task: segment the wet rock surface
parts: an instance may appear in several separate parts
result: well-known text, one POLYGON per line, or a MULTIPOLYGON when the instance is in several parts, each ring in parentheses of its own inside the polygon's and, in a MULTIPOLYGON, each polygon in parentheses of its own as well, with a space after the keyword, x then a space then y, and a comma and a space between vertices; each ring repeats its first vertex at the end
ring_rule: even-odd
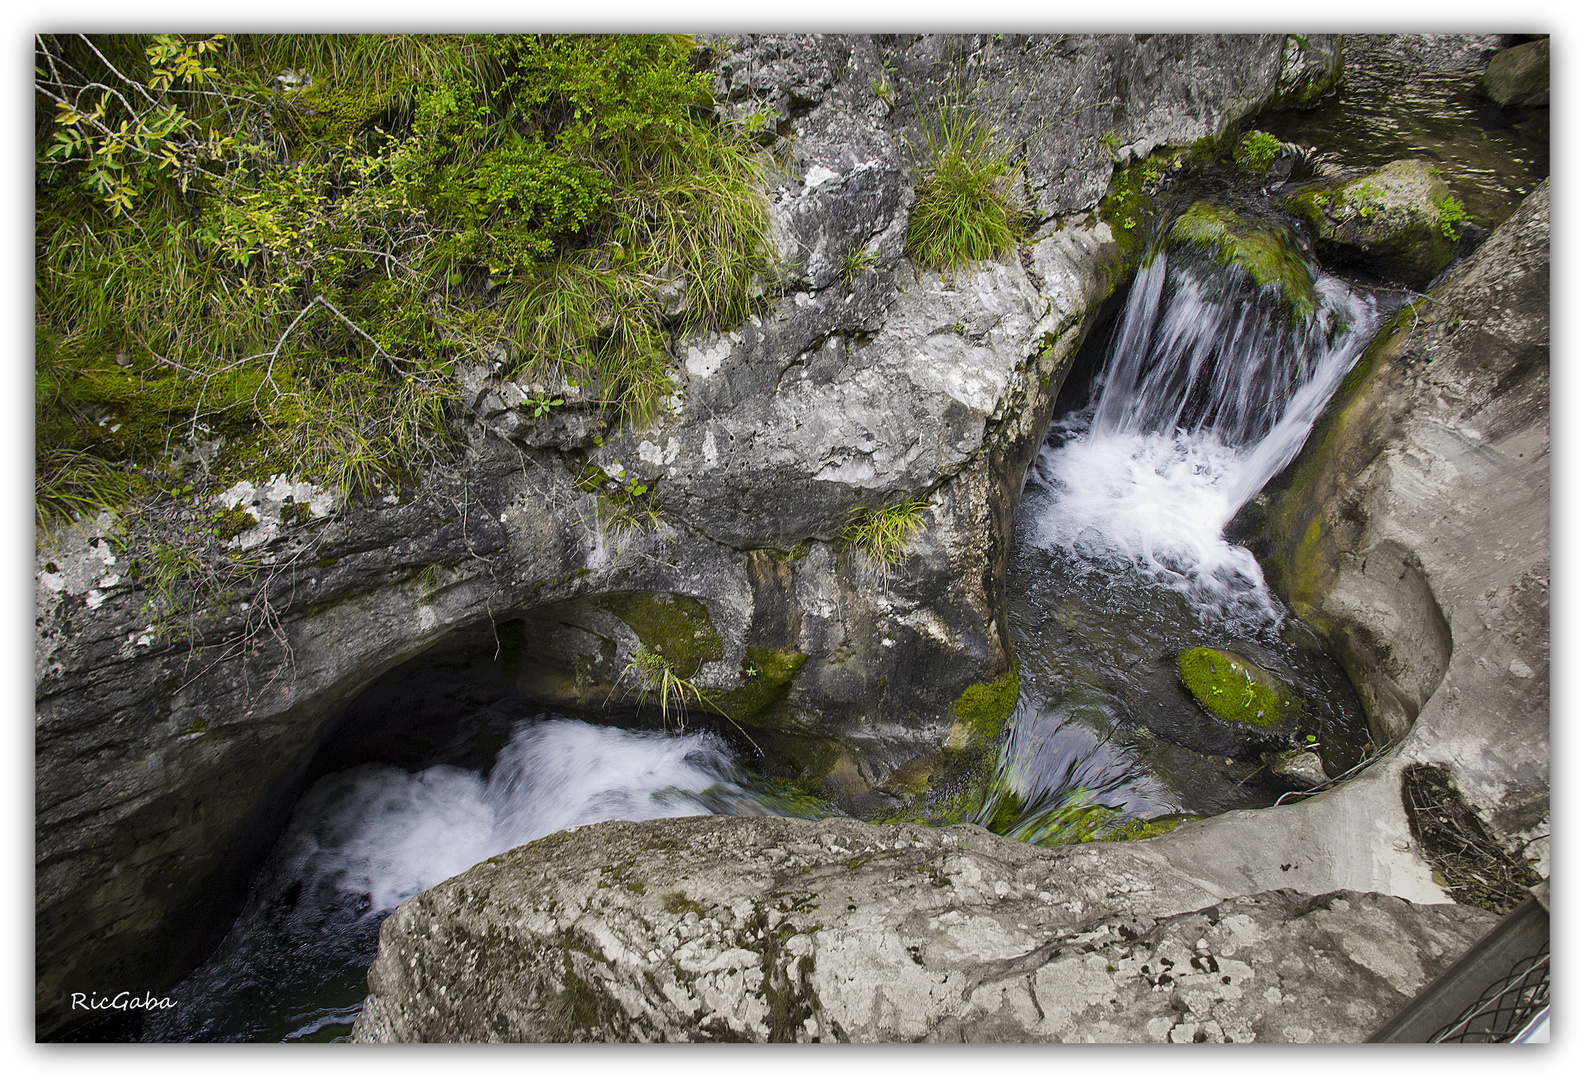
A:
POLYGON ((368 1001, 353 1034, 360 1041, 808 1041, 1355 1042, 1363 1040, 1497 921, 1491 913, 1462 905, 1416 906, 1390 896, 1341 892, 1315 897, 1284 889, 1225 901, 1164 869, 1147 846, 1096 845, 1051 851, 1009 841, 971 825, 939 830, 833 821, 682 819, 647 823, 610 822, 554 836, 488 861, 405 904, 384 923, 368 1001))
POLYGON ((1362 177, 1309 187, 1288 198, 1287 204, 1314 228, 1321 252, 1331 258, 1363 267, 1388 279, 1423 287, 1453 259, 1456 238, 1443 229, 1443 204, 1451 197, 1448 188, 1432 162, 1406 159, 1392 162, 1362 177))
POLYGON ((1480 82, 1481 92, 1503 106, 1532 108, 1550 105, 1550 38, 1544 37, 1502 50, 1493 56, 1480 82))
MULTIPOLYGON (((86 525, 39 549, 36 669, 36 966, 40 1033, 60 1028, 72 990, 170 984, 225 924, 214 898, 235 890, 278 830, 341 709, 386 671, 434 651, 518 641, 560 639, 516 676, 546 702, 632 701, 620 678, 638 645, 666 642, 610 609, 612 595, 689 601, 703 611, 720 652, 702 660, 695 681, 713 693, 745 690, 751 648, 805 658, 754 728, 836 747, 823 775, 830 793, 851 799, 877 787, 947 739, 962 688, 1002 676, 1010 664, 1000 593, 1010 525, 1022 478, 1078 344, 1126 265, 1108 225, 1087 218, 1121 157, 1225 132, 1270 99, 1281 67, 1283 35, 1021 38, 791 36, 735 39, 717 57, 728 109, 772 111, 781 139, 772 228, 791 286, 734 333, 676 342, 679 412, 652 431, 618 435, 568 387, 509 386, 483 369, 466 376, 462 450, 405 495, 325 514, 280 514, 273 533, 251 549, 261 569, 243 591, 215 597, 171 627, 150 619, 151 584, 119 573, 109 525, 86 525), (978 95, 1028 147, 1026 170, 1040 223, 1018 257, 949 279, 914 270, 900 252, 912 187, 904 145, 909 100, 926 101, 965 62, 986 79, 978 95), (854 511, 905 495, 928 498, 924 530, 877 590, 875 570, 839 538, 854 511), (647 484, 661 517, 643 528, 611 526, 612 486, 589 470, 647 484), (534 395, 562 396, 565 408, 535 416, 534 395), (854 250, 872 258, 850 275, 854 250)), ((1343 888, 1443 899, 1413 854, 1385 853, 1398 836, 1374 794, 1346 804, 1325 796, 1266 819, 1242 814, 1184 827, 1138 854, 1070 854, 1097 875, 1078 911, 1090 917, 1154 873, 1152 912, 1178 915, 1227 898, 1290 886, 1307 896, 1343 888)), ((1498 603, 1524 608, 1527 643, 1504 670, 1545 699, 1545 585, 1513 579, 1498 603)), ((1470 715, 1428 702, 1428 747, 1471 761, 1485 732, 1470 715)), ((569 1032, 607 1007, 563 979, 554 1022, 569 1032)), ((968 830, 996 864, 1056 857, 968 830)), ((1515 787, 1499 765, 1483 763, 1476 803, 1488 809, 1515 787)), ((1465 692, 1479 698, 1485 656, 1453 661, 1465 692)), ((1545 774, 1544 727, 1539 777, 1528 780, 1531 804, 1505 828, 1528 827, 1545 774)), ((1192 1039, 1215 1014, 1178 1010, 1167 1034, 1194 1020, 1192 1039)), ((905 834, 941 854, 960 832, 905 834)), ((737 955, 721 964, 725 983, 758 967, 737 955)), ((578 964, 586 954, 568 944, 545 953, 578 964)), ((1052 923, 1058 936, 1100 927, 1052 923)), ((584 849, 582 870, 607 861, 584 849)))

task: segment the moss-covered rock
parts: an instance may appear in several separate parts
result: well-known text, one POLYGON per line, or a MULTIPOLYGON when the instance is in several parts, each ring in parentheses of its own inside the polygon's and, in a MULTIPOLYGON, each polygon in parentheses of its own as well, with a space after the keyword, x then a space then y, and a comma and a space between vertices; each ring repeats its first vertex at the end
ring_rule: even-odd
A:
POLYGON ((1449 214, 1457 203, 1435 167, 1426 161, 1403 158, 1357 179, 1312 186, 1286 199, 1286 206, 1306 221, 1315 232, 1322 256, 1361 267, 1381 276, 1413 286, 1424 286, 1449 264, 1454 253, 1456 233, 1453 227, 1461 213, 1449 214))
POLYGON ((798 652, 751 647, 745 650, 742 674, 743 684, 739 689, 715 694, 712 699, 722 712, 738 722, 750 722, 758 719, 782 696, 791 680, 807 659, 806 655, 798 652))
POLYGON ((1276 93, 1270 108, 1313 108, 1323 96, 1338 85, 1343 71, 1342 38, 1338 35, 1311 35, 1289 34, 1285 40, 1276 93))
POLYGON ((1184 685, 1201 705, 1214 716, 1227 722, 1269 729, 1286 723, 1300 711, 1302 702, 1298 695, 1282 680, 1244 657, 1227 651, 1201 647, 1183 650, 1178 657, 1179 672, 1184 685))
POLYGON ((965 689, 954 704, 954 715, 956 719, 948 738, 947 745, 949 749, 958 749, 990 741, 1000 734, 1003 725, 1016 706, 1019 686, 1018 671, 1015 667, 996 680, 974 684, 965 689))
POLYGON ((1479 84, 1480 92, 1505 107, 1535 107, 1548 106, 1550 102, 1550 48, 1548 36, 1497 52, 1492 58, 1479 84))
POLYGON ((721 639, 703 604, 691 597, 662 593, 635 593, 613 593, 600 601, 600 605, 615 614, 633 630, 643 644, 661 655, 679 678, 691 679, 704 662, 722 659, 721 639))
POLYGON ((1232 210, 1197 201, 1175 223, 1169 236, 1169 243, 1210 249, 1222 263, 1235 263, 1246 271, 1259 286, 1276 286, 1284 303, 1301 315, 1314 311, 1316 301, 1314 277, 1308 262, 1285 231, 1245 220, 1232 210))

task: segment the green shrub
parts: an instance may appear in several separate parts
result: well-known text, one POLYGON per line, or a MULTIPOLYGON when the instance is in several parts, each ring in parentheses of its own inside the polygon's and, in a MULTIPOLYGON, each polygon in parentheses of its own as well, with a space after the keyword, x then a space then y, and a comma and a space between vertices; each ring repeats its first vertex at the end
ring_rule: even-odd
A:
POLYGON ((1024 212, 1009 148, 998 140, 990 124, 966 104, 947 102, 925 121, 922 146, 916 147, 917 167, 915 202, 910 215, 905 250, 917 263, 935 269, 954 269, 1006 254, 1022 235, 1024 212))
POLYGON ((1468 217, 1463 203, 1455 197, 1449 196, 1438 204, 1440 224, 1440 230, 1445 237, 1452 240, 1457 238, 1457 225, 1468 217))

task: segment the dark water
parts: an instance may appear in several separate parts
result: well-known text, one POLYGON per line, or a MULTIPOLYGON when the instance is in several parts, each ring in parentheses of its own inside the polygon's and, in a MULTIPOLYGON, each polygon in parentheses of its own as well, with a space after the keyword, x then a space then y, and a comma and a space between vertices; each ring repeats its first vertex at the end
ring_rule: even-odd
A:
POLYGON ((1550 109, 1505 110, 1478 94, 1475 89, 1493 51, 1509 40, 1505 35, 1349 35, 1344 42, 1345 69, 1341 89, 1310 111, 1286 111, 1261 115, 1256 125, 1283 140, 1317 148, 1320 165, 1351 169, 1373 169, 1397 159, 1413 157, 1435 161, 1454 195, 1462 200, 1472 222, 1489 230, 1499 224, 1550 174, 1550 109))

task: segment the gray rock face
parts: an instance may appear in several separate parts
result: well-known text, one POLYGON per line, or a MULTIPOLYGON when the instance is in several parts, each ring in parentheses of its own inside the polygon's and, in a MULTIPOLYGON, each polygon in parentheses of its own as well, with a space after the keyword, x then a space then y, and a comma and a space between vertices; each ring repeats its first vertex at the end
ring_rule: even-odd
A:
POLYGON ((1456 240, 1443 229, 1442 205, 1451 195, 1435 167, 1429 162, 1407 159, 1392 162, 1365 176, 1307 187, 1287 200, 1288 206, 1308 221, 1316 233, 1319 249, 1326 257, 1362 267, 1391 280, 1423 287, 1452 260, 1456 240))
POLYGON ((1399 753, 1449 767, 1457 785, 1509 842, 1546 832, 1549 798, 1550 435, 1549 430, 1549 185, 1544 185, 1420 306, 1385 331, 1363 360, 1356 390, 1319 424, 1274 515, 1277 580, 1298 612, 1326 630, 1381 739, 1407 738, 1399 753))
MULTIPOLYGON (((915 80, 885 99, 874 88, 891 66, 951 74, 923 58, 938 46, 966 76, 981 61, 940 40, 794 36, 744 37, 711 44, 726 116, 766 112, 773 238, 782 264, 756 319, 725 334, 676 341, 677 409, 647 432, 616 433, 578 387, 511 383, 482 370, 464 373, 463 453, 427 473, 413 496, 280 519, 248 553, 259 573, 160 626, 152 589, 106 560, 149 565, 152 550, 119 547, 92 524, 40 549, 37 663, 37 967, 41 1033, 62 1023, 71 990, 167 984, 213 940, 232 897, 282 822, 342 709, 382 674, 421 656, 499 654, 501 679, 551 705, 632 705, 638 688, 627 673, 636 647, 701 642, 690 678, 716 698, 752 702, 755 737, 846 800, 866 796, 901 766, 936 751, 954 730, 953 700, 968 686, 1000 677, 1011 665, 1000 592, 1012 518, 1024 473, 1071 360, 1099 304, 1126 270, 1107 225, 1050 215, 1095 203, 1113 166, 1090 142, 1069 146, 1030 112, 1018 129, 1066 186, 1017 257, 949 278, 915 271, 901 253, 913 188, 896 103, 925 100, 935 83, 915 80), (839 539, 856 511, 907 497, 929 502, 901 565, 880 569, 839 539), (622 524, 601 474, 647 485, 659 519, 622 524), (775 658, 782 682, 753 682, 751 653, 775 658), (565 403, 536 417, 539 394, 565 403)), ((1275 78, 1278 38, 1184 44, 1184 59, 1140 61, 1142 73, 1199 87, 1188 126, 1127 112, 1131 140, 1196 136, 1255 109, 1275 78)), ((1114 108, 1112 74, 1131 62, 1131 38, 1082 38, 1069 63, 1035 53, 1057 41, 980 42, 1031 101, 1063 99, 1059 125, 1090 124, 1114 108)), ((987 90, 978 99, 998 114, 1019 112, 987 90)), ((1140 80, 1131 109, 1150 96, 1140 80)))
POLYGON ((1512 107, 1542 107, 1550 104, 1550 40, 1548 36, 1503 50, 1493 56, 1480 83, 1480 91, 1501 105, 1512 107))
POLYGON ((1167 872, 1146 846, 1099 845, 1048 851, 999 838, 974 825, 942 829, 755 818, 610 822, 556 835, 496 857, 404 904, 383 924, 367 1002, 353 1034, 361 1041, 1359 1042, 1496 923, 1490 912, 1458 905, 1414 906, 1396 898, 1343 891, 1313 898, 1285 889, 1227 901, 1167 872))
POLYGON ((1440 764, 1506 847, 1524 841, 1549 874, 1548 744, 1548 189, 1541 189, 1467 262, 1383 339, 1311 440, 1273 514, 1274 577, 1296 609, 1329 630, 1376 723, 1413 722, 1407 736, 1354 780, 1300 803, 1188 823, 1157 840, 1046 851, 1012 843, 978 829, 721 819, 602 825, 556 836, 496 858, 410 901, 386 922, 357 1038, 375 1041, 471 1039, 1006 1039, 1359 1041, 1493 925, 1492 914, 1447 903, 1405 821, 1402 776, 1418 763, 1440 764))

